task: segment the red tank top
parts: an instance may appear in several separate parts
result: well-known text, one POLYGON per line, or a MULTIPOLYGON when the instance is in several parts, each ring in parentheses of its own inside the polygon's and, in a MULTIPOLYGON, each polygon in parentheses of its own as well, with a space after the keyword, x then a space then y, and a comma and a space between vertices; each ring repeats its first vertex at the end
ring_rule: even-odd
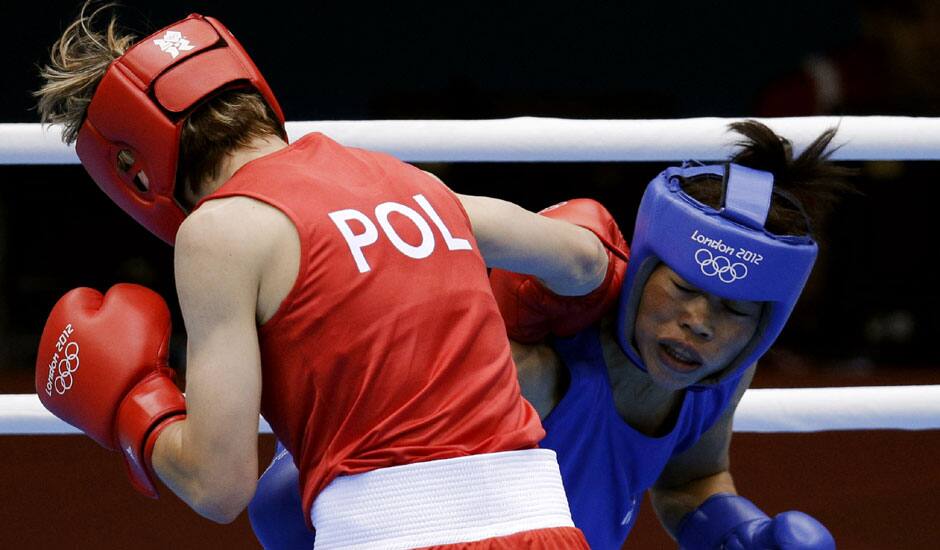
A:
POLYGON ((298 231, 302 251, 296 283, 273 317, 259 329, 263 376, 261 411, 300 469, 304 509, 308 511, 317 494, 336 476, 407 463, 534 447, 544 434, 535 411, 521 396, 508 341, 466 213, 453 193, 433 177, 390 156, 342 146, 321 134, 309 134, 285 149, 247 164, 206 200, 239 195, 268 203, 289 217, 298 231))

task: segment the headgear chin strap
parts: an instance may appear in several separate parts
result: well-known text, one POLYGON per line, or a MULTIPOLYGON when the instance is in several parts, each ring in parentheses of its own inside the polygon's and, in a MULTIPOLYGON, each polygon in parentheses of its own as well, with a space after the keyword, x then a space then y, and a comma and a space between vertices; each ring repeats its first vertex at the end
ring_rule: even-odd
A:
POLYGON ((112 63, 99 84, 77 138, 76 151, 83 165, 100 188, 127 213, 164 241, 173 245, 176 233, 186 214, 174 197, 181 130, 186 118, 196 106, 222 92, 234 88, 247 88, 259 92, 283 126, 284 116, 270 88, 241 45, 221 23, 213 18, 194 14, 140 41, 112 63), (117 155, 126 150, 133 158, 133 166, 121 166, 117 155), (138 176, 144 171, 148 184, 144 185, 138 176))
POLYGON ((754 363, 768 350, 783 328, 811 272, 819 248, 810 236, 783 236, 770 233, 764 228, 773 192, 773 174, 733 164, 673 167, 659 174, 647 187, 638 212, 631 250, 631 257, 621 295, 617 337, 623 350, 640 369, 647 369, 634 344, 634 332, 638 305, 645 285, 654 268, 661 262, 698 289, 725 299, 762 302, 764 306, 755 335, 738 356, 723 370, 694 385, 689 389, 704 389, 736 374, 754 363), (716 210, 687 195, 681 188, 682 180, 701 176, 724 181, 724 204, 722 209, 716 210))

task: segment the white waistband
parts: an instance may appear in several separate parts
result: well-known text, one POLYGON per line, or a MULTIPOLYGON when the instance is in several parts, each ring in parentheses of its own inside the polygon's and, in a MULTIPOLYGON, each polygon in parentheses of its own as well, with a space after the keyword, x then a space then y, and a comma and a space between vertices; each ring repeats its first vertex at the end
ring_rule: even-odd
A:
POLYGON ((315 550, 380 548, 390 550, 467 542, 538 529, 573 526, 554 451, 545 448, 470 456, 390 467, 355 475, 338 477, 322 491, 313 504, 311 518, 316 530, 315 550))

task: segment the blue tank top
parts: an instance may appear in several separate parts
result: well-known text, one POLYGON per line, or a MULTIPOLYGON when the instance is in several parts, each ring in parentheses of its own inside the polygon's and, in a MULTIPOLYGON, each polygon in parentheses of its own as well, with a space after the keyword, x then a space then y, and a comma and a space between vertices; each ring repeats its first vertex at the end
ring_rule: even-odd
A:
POLYGON ((635 430, 622 419, 616 408, 596 325, 572 337, 555 340, 554 348, 569 371, 571 380, 568 391, 543 422, 548 435, 539 445, 556 451, 574 523, 581 529, 593 550, 620 549, 635 521, 644 492, 656 481, 670 458, 688 448, 718 419, 727 406, 740 380, 740 375, 706 390, 686 391, 675 425, 670 432, 660 437, 649 437, 635 430))

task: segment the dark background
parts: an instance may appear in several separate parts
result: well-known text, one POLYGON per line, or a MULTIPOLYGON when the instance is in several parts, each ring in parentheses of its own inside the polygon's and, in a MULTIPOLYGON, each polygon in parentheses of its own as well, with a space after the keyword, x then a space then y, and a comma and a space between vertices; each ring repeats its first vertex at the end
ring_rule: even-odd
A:
MULTIPOLYGON (((157 2, 124 7, 121 19, 141 36, 196 11, 220 18, 248 49, 277 94, 289 120, 416 118, 494 118, 525 115, 583 118, 659 118, 836 114, 890 114, 935 116, 940 112, 940 8, 928 0, 829 0, 677 2, 545 2, 265 2, 243 7, 230 2, 157 2)), ((872 162, 851 164, 860 171, 852 183, 862 193, 846 197, 821 228, 822 253, 810 284, 779 344, 763 363, 755 385, 784 386, 938 383, 940 287, 935 269, 934 209, 940 194, 937 163, 872 162)), ((35 350, 47 311, 61 294, 75 286, 106 288, 118 281, 140 282, 159 290, 173 305, 172 250, 125 216, 95 187, 79 165, 65 166, 0 166, 0 393, 31 392, 35 350)), ((480 164, 424 164, 459 192, 498 195, 535 210, 573 195, 598 198, 614 212, 628 238, 643 185, 664 166, 640 163, 480 164)), ((37 69, 52 42, 78 12, 77 1, 0 3, 4 34, 0 122, 37 122, 30 91, 38 87, 37 69)), ((26 518, 29 508, 16 505, 31 488, 52 489, 14 465, 14 460, 65 462, 79 444, 72 438, 1 437, 0 517, 26 518)), ((906 439, 898 449, 893 478, 878 485, 869 478, 854 481, 860 485, 895 488, 887 503, 874 502, 867 510, 908 502, 912 514, 938 509, 937 436, 923 433, 920 455, 906 439), (925 501, 924 487, 932 487, 932 500, 925 501), (921 493, 905 494, 905 482, 921 493)), ((822 449, 822 440, 795 436, 746 436, 762 438, 735 457, 736 477, 766 475, 777 437, 822 449)), ((817 496, 830 524, 854 508, 839 498, 841 482, 828 483, 825 494, 808 478, 801 485, 805 501, 780 504, 809 509, 817 496)), ((837 533, 849 548, 913 547, 940 534, 935 520, 932 528, 909 526, 910 541, 850 536, 848 529, 837 533)), ((231 528, 214 528, 184 509, 176 519, 207 536, 246 537, 244 520, 231 528)), ((33 537, 27 523, 12 521, 3 535, 29 538, 18 547, 55 547, 53 539, 33 537)), ((139 500, 131 497, 99 513, 140 518, 139 500)), ((831 472, 866 460, 853 450, 851 457, 829 455, 831 472)), ((58 529, 70 533, 81 514, 62 516, 62 503, 56 507, 58 529)), ((874 439, 841 439, 846 449, 876 446, 874 439)), ((794 489, 790 484, 755 483, 748 494, 772 487, 794 489)), ((95 487, 87 487, 89 513, 94 516, 95 487)), ((122 484, 115 471, 93 479, 122 484)), ((185 339, 178 329, 174 343, 180 351, 185 339)))

